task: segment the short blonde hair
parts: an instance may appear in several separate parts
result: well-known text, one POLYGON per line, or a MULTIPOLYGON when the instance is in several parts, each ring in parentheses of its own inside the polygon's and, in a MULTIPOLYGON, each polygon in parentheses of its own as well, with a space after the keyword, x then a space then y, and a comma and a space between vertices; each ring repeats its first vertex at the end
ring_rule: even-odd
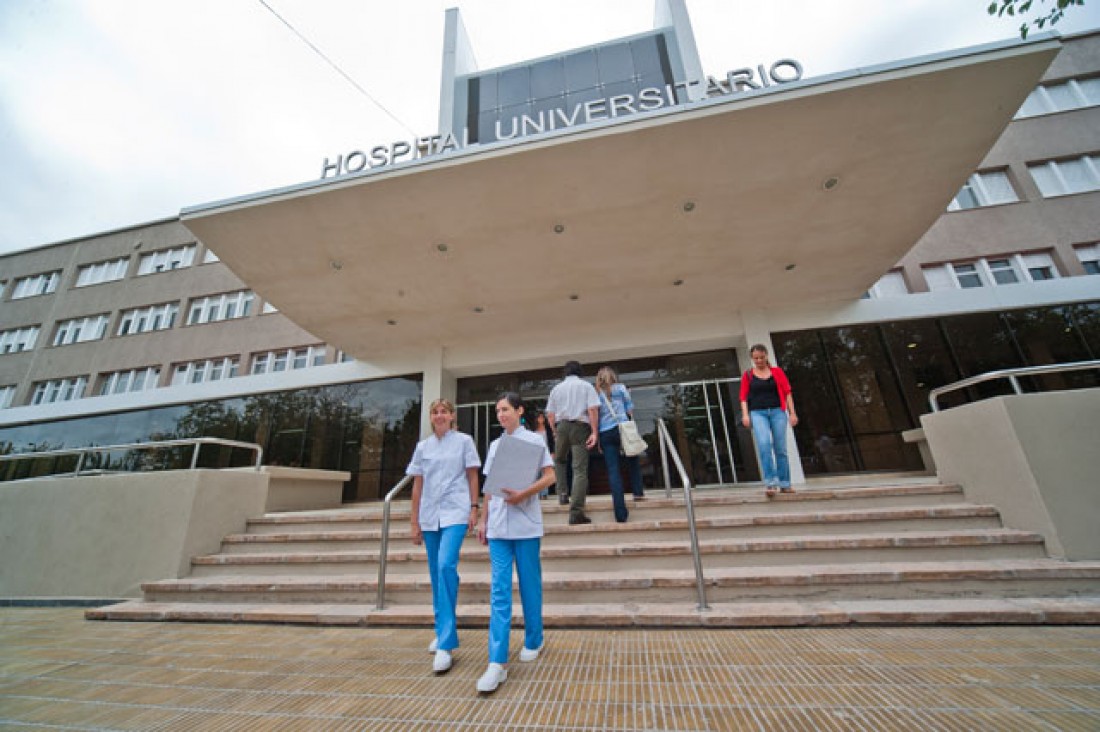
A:
POLYGON ((439 398, 432 401, 429 406, 429 415, 438 407, 442 406, 445 410, 451 414, 451 423, 450 425, 453 429, 456 425, 457 412, 455 406, 450 400, 439 398))
POLYGON ((603 366, 598 370, 596 378, 596 386, 597 390, 610 394, 611 387, 619 381, 615 370, 609 366, 603 366))

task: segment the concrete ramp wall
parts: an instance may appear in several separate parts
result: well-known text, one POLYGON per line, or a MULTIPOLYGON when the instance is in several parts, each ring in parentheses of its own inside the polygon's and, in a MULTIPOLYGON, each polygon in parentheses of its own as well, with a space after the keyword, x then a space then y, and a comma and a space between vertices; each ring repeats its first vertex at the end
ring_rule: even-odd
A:
POLYGON ((140 583, 188 575, 192 556, 218 551, 224 535, 245 531, 247 519, 264 514, 270 477, 266 472, 248 471, 187 470, 132 474, 93 476, 0 483, 0 598, 116 598, 141 596, 140 583))
POLYGON ((1100 559, 1100 389, 1089 389, 996 397, 921 417, 922 425, 941 480, 962 485, 968 500, 996 505, 1007 527, 1035 531, 1043 534, 1050 556, 1069 559, 1100 559))

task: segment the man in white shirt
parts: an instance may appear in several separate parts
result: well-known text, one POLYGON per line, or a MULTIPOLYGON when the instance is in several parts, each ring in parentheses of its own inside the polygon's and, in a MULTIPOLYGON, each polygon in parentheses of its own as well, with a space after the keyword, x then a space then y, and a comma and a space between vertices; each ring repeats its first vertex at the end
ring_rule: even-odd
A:
POLYGON ((596 446, 597 437, 599 398, 593 386, 581 378, 582 370, 578 361, 568 361, 564 368, 564 380, 551 390, 546 407, 547 420, 555 435, 555 471, 559 494, 567 484, 568 467, 571 461, 573 480, 570 489, 570 516, 569 521, 571 525, 592 523, 584 511, 588 487, 589 450, 596 446))

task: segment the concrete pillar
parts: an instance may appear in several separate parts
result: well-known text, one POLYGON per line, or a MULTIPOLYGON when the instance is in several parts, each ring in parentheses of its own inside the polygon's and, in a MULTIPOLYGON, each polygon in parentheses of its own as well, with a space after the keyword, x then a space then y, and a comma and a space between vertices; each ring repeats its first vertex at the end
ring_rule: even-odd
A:
POLYGON ((420 435, 426 435, 431 432, 430 411, 430 405, 435 399, 443 398, 454 402, 457 394, 457 379, 443 367, 444 349, 440 346, 429 350, 425 356, 423 372, 421 418, 420 435))
MULTIPOLYGON (((752 345, 763 344, 768 350, 771 363, 782 368, 783 364, 776 363, 774 347, 770 337, 770 329, 766 313, 762 311, 741 311, 741 317, 746 344, 745 349, 737 349, 742 373, 752 367, 750 351, 752 345)), ((806 480, 792 427, 788 427, 787 440, 791 479, 792 484, 804 484, 806 480)), ((800 414, 798 384, 791 383, 792 393, 794 400, 796 413, 800 414)), ((759 467, 759 459, 754 449, 754 456, 759 467)))

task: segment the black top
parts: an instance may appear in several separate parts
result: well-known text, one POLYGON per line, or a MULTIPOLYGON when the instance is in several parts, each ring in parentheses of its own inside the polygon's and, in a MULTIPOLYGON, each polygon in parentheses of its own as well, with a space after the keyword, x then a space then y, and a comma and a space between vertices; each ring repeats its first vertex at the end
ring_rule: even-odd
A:
POLYGON ((774 377, 763 379, 752 373, 747 401, 750 410, 761 410, 781 407, 778 391, 774 377))

